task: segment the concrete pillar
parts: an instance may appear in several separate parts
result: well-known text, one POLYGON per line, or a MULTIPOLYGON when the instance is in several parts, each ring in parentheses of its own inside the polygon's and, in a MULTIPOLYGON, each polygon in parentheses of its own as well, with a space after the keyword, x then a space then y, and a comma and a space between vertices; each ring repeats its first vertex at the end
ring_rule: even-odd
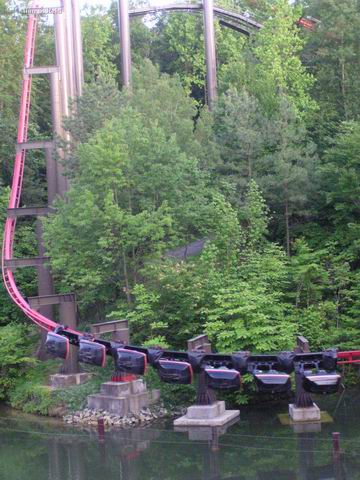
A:
POLYGON ((216 96, 217 82, 215 38, 213 4, 213 0, 203 0, 204 20, 204 33, 205 47, 206 69, 206 78, 207 100, 209 108, 211 109, 215 100, 216 96))
POLYGON ((82 91, 84 79, 83 57, 82 46, 81 23, 80 9, 79 0, 72 0, 72 13, 73 35, 74 56, 75 76, 75 92, 77 96, 82 96, 82 91))
POLYGON ((118 13, 119 23, 120 45, 121 69, 122 81, 123 87, 127 88, 131 86, 131 58, 130 35, 129 17, 128 6, 128 0, 118 0, 118 13))

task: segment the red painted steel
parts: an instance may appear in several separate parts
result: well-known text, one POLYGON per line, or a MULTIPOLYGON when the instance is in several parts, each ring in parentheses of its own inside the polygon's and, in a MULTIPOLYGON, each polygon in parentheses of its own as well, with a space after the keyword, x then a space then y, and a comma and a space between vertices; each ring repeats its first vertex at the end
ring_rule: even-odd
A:
POLYGON ((339 364, 353 364, 360 363, 360 350, 356 350, 352 351, 347 351, 337 352, 338 365, 339 364))
POLYGON ((132 374, 125 374, 121 373, 112 376, 111 379, 112 382, 129 382, 133 381, 137 379, 137 376, 132 374))

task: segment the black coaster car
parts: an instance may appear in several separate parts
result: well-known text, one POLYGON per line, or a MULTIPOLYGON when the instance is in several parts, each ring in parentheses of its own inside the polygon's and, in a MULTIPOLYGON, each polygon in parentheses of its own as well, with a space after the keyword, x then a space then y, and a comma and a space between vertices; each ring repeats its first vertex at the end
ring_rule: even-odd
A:
POLYGON ((160 359, 157 364, 157 371, 159 376, 162 381, 166 383, 177 384, 191 384, 193 377, 193 371, 191 365, 187 362, 168 360, 162 360, 160 359))
POLYGON ((138 375, 142 375, 145 373, 147 366, 147 356, 145 353, 127 349, 123 348, 114 348, 112 352, 115 364, 115 367, 118 372, 126 372, 132 374, 138 375))
POLYGON ((79 343, 78 358, 79 362, 90 364, 97 366, 104 367, 106 360, 106 349, 104 345, 95 342, 91 340, 84 339, 80 339, 79 343))
POLYGON ((48 332, 45 344, 45 348, 47 353, 51 356, 55 358, 60 358, 66 360, 69 355, 69 350, 70 346, 68 338, 54 332, 48 332))
POLYGON ((305 391, 316 394, 332 394, 336 393, 339 389, 341 382, 341 376, 334 371, 332 372, 328 372, 324 370, 319 370, 315 372, 309 371, 305 371, 303 374, 303 387, 305 391))
POLYGON ((223 367, 225 368, 206 368, 205 373, 206 383, 208 387, 215 390, 234 391, 239 389, 241 384, 240 378, 240 374, 237 370, 231 369, 223 367))
POLYGON ((259 393, 265 393, 276 394, 288 393, 291 389, 291 380, 289 375, 285 373, 274 370, 254 370, 253 374, 259 393))

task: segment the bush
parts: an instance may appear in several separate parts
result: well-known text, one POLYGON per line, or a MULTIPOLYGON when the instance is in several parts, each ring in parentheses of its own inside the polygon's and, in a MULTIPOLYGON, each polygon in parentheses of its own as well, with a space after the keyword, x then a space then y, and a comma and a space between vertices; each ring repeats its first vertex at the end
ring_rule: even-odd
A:
POLYGON ((36 359, 30 355, 34 347, 34 330, 26 326, 11 323, 3 327, 0 327, 0 400, 6 399, 10 390, 14 387, 18 379, 22 379, 27 366, 36 364, 36 359))
POLYGON ((17 378, 8 394, 10 405, 14 408, 19 409, 27 413, 36 413, 44 415, 49 414, 49 410, 57 405, 58 401, 54 398, 53 391, 47 384, 49 375, 57 371, 59 362, 53 360, 45 362, 36 362, 36 365, 26 370, 21 377, 17 378))
POLYGON ((159 389, 161 393, 161 400, 166 408, 171 410, 177 407, 190 406, 188 405, 194 404, 196 397, 196 384, 190 385, 172 385, 162 382, 159 378, 155 370, 152 368, 147 371, 147 372, 144 378, 147 384, 148 389, 159 389))
POLYGON ((84 384, 71 386, 64 389, 59 389, 54 392, 54 397, 57 403, 64 406, 68 412, 73 412, 85 408, 87 404, 87 397, 92 394, 99 393, 101 383, 109 380, 112 374, 113 369, 109 367, 102 369, 88 369, 97 373, 84 384))

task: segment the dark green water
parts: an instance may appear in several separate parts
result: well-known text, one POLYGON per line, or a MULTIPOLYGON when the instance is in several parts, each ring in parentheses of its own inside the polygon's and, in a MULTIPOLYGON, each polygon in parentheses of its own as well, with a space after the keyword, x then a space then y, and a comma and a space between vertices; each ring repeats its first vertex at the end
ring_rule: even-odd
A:
POLYGON ((317 403, 334 418, 334 423, 321 424, 321 430, 316 432, 296 433, 291 426, 281 426, 277 414, 286 412, 286 404, 270 407, 243 409, 241 413, 241 421, 228 429, 226 433, 218 435, 213 431, 194 432, 198 439, 189 440, 187 432, 174 432, 172 424, 160 424, 145 428, 107 432, 104 442, 99 442, 96 431, 91 432, 0 409, 0 480, 7 480, 216 480, 224 479, 289 480, 323 480, 328 479, 345 480, 360 479, 360 392, 345 396, 337 409, 336 405, 339 397, 322 399, 317 403), (335 430, 341 432, 341 459, 335 462, 332 454, 332 434, 335 430))

